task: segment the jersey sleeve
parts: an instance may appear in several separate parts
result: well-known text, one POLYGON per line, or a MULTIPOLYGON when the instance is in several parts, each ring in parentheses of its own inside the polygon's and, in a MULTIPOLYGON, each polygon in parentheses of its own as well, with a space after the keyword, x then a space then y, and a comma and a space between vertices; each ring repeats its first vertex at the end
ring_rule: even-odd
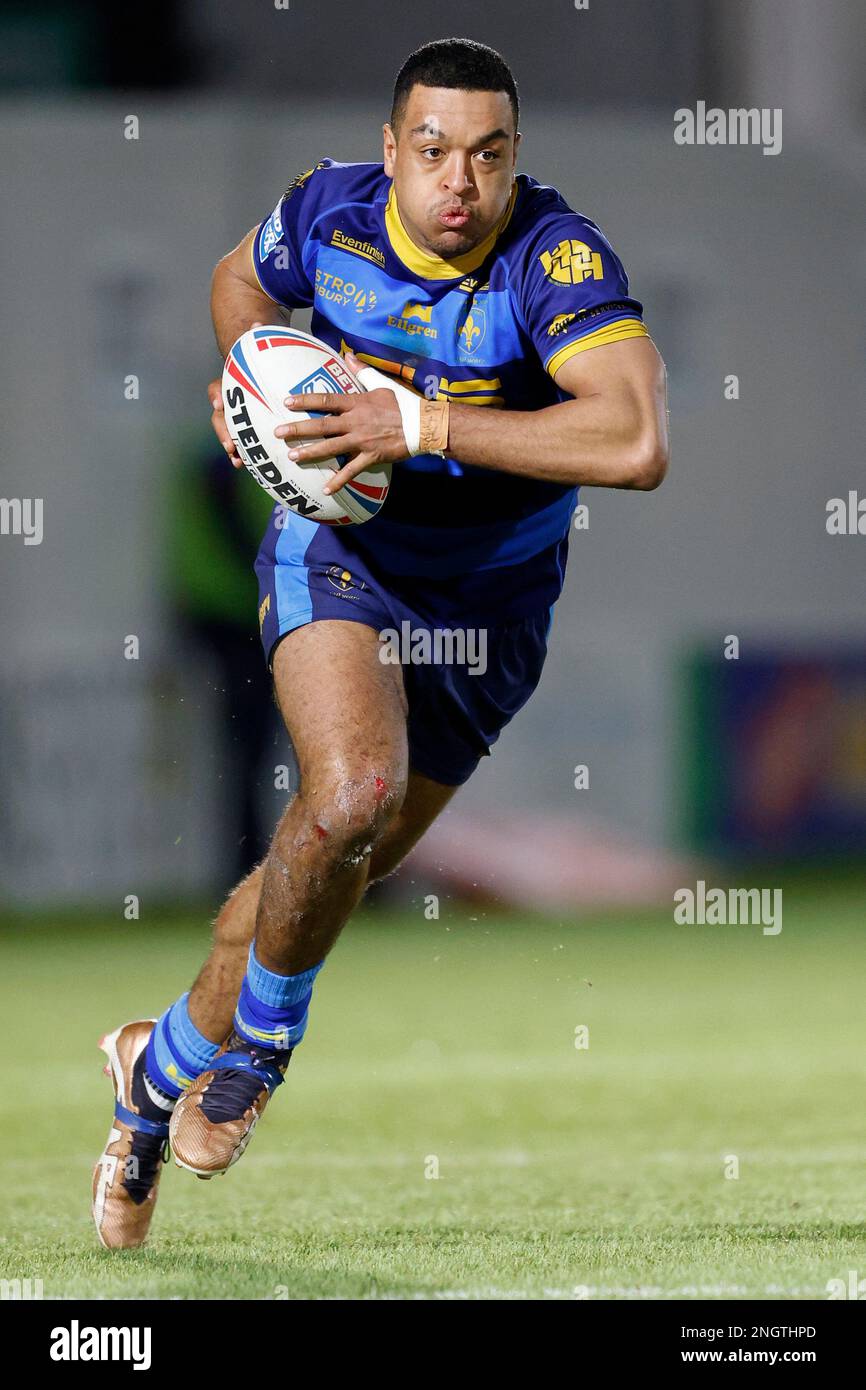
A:
POLYGON ((525 264, 519 296, 522 319, 544 368, 552 376, 572 355, 601 345, 647 334, 641 303, 629 296, 628 278, 620 260, 598 226, 577 214, 566 211, 551 220, 541 236, 534 238, 530 255, 525 264))
POLYGON ((323 172, 333 164, 333 160, 327 158, 295 177, 269 217, 259 226, 251 246, 252 263, 255 275, 261 287, 275 302, 290 308, 308 307, 313 304, 314 292, 306 267, 312 229, 318 214, 323 209, 323 172))

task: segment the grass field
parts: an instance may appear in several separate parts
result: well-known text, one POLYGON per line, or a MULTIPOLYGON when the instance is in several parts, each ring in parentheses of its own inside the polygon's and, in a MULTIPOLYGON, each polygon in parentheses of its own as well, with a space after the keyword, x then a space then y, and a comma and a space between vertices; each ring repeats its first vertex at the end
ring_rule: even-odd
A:
POLYGON ((824 1298, 827 1279, 866 1274, 863 937, 863 888, 839 890, 786 888, 783 932, 766 938, 757 927, 675 927, 667 915, 602 916, 570 925, 474 915, 368 914, 355 918, 317 983, 309 1033, 247 1155, 226 1177, 205 1184, 169 1165, 149 1246, 120 1254, 101 1250, 89 1225, 89 1172, 107 1133, 111 1097, 95 1041, 108 1026, 161 1009, 191 980, 208 938, 205 925, 167 918, 156 923, 20 922, 2 934, 2 1005, 5 1027, 0 1275, 43 1279, 45 1297, 444 1297, 653 1298, 824 1298), (589 1026, 589 1049, 574 1048, 577 1026, 589 1026), (739 1178, 725 1178, 726 1157, 739 1159, 739 1178))

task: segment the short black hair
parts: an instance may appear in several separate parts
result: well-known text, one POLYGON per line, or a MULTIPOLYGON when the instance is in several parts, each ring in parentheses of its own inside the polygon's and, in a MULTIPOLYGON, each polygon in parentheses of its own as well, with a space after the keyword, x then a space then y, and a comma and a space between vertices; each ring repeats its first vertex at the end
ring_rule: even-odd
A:
POLYGON ((519 119, 519 101, 516 81, 508 65, 499 53, 485 44, 470 39, 453 37, 429 42, 416 49, 405 61, 396 78, 390 119, 390 124, 396 136, 404 113, 410 91, 414 85, 475 91, 506 91, 510 102, 516 133, 519 119))

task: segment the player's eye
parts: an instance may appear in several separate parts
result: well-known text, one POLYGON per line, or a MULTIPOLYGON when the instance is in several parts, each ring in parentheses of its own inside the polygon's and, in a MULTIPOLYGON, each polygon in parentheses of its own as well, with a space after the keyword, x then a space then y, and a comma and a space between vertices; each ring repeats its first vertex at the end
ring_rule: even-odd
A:
POLYGON ((500 158, 498 151, 488 150, 479 152, 480 156, 488 155, 491 157, 483 161, 484 162, 491 163, 500 158))
POLYGON ((438 147, 427 147, 421 151, 423 156, 431 155, 436 156, 442 153, 442 150, 438 147))

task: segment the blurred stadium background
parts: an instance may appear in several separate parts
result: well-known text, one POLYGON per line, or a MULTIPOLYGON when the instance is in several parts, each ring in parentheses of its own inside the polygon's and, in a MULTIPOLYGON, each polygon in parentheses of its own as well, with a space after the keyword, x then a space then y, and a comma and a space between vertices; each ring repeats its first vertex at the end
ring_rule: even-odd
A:
MULTIPOLYGON (((220 894, 264 840, 285 799, 273 770, 291 759, 263 685, 251 573, 261 501, 250 480, 215 466, 204 386, 219 370, 207 305, 213 264, 271 209, 290 178, 322 157, 378 161, 394 76, 409 50, 432 38, 464 34, 498 47, 515 71, 522 100, 520 169, 553 183, 611 236, 669 369, 674 463, 666 485, 653 495, 584 491, 590 526, 576 533, 542 687, 377 906, 376 928, 345 947, 361 972, 390 909, 419 930, 423 892, 444 893, 451 925, 473 923, 480 899, 533 915, 536 951, 560 950, 561 930, 589 912, 626 933, 611 951, 628 1025, 615 1066, 634 1067, 643 1047, 641 988, 665 1012, 663 970, 692 1011, 657 1062, 668 1067, 664 1146, 686 1145, 682 1116, 706 1078, 701 1027, 725 1026, 730 995, 763 951, 741 952, 733 937, 684 963, 670 934, 672 888, 704 876, 747 885, 770 862, 783 874, 833 861, 840 892, 799 900, 801 950, 772 981, 780 1008, 802 998, 816 972, 815 933, 843 933, 811 1021, 822 1039, 801 1082, 815 1099, 850 1063, 856 1002, 840 983, 856 971, 859 947, 849 870, 859 873, 866 845, 866 536, 827 534, 827 501, 866 489, 863 460, 864 185, 866 181, 866 9, 849 0, 631 0, 543 3, 327 6, 259 0, 161 0, 140 6, 0 3, 0 117, 3 133, 0 251, 7 331, 0 341, 4 497, 44 498, 43 543, 0 536, 0 905, 8 918, 12 992, 44 989, 58 913, 82 908, 88 915, 56 949, 77 989, 67 1095, 105 1104, 75 1050, 119 1008, 91 923, 122 923, 126 894, 140 897, 142 930, 181 911, 177 960, 192 971, 220 894), (674 144, 674 110, 707 106, 783 108, 783 152, 674 144), (670 1080, 688 1053, 696 1067, 680 1091, 670 1080), (589 787, 574 788, 576 766, 588 767, 589 787), (739 638, 739 660, 724 659, 729 637, 739 638)), ((755 1135, 799 1031, 794 1015, 766 1052, 758 992, 741 1005, 741 1073, 755 1135)), ((404 1008, 371 1047, 401 1105, 409 1087, 432 1085, 441 1044, 403 1036, 413 1025, 404 1008), (396 1040, 407 1053, 400 1075, 386 1073, 396 1040)), ((514 984, 532 966, 520 934, 505 927, 495 969, 514 984)), ((471 1025, 506 1072, 509 1037, 485 1025, 499 1008, 486 992, 471 1025)), ((321 1066, 339 1068, 339 1003, 353 1000, 348 968, 335 964, 334 1024, 321 1066)), ((611 1147, 646 1075, 637 1065, 620 1109, 606 1111, 611 1147)), ((164 1007, 172 950, 168 933, 152 997, 123 1007, 164 1007)), ((457 954, 448 968, 487 988, 481 957, 457 954)), ((802 1130, 786 1152, 801 1172, 813 1120, 806 1098, 802 1130)), ((849 1130, 826 1159, 839 1181, 853 1154, 849 1130)), ((639 1250, 627 1270, 600 1262, 611 1285, 646 1273, 639 1250)), ((451 1073, 460 1073, 458 1006, 450 995, 441 1026, 455 1025, 451 1073)), ((102 1131, 95 1114, 81 1130, 81 1171, 102 1131)), ((528 1097, 514 1122, 536 1132, 547 1122, 528 1097)), ((431 968, 426 945, 406 946, 406 969, 431 968)), ((628 1224, 647 1215, 641 1204, 618 1212, 628 1224)), ((520 1010, 521 991, 504 984, 504 999, 520 1010)), ((591 973, 574 947, 575 981, 591 973)), ((569 1106, 557 1121, 567 1146, 569 1106)))
MULTIPOLYGON (((597 865, 592 895, 624 890, 623 865, 632 862, 635 893, 659 893, 658 870, 675 851, 752 851, 776 857, 863 847, 866 812, 866 676, 863 671, 863 539, 827 536, 826 503, 862 481, 862 433, 853 365, 862 363, 865 12, 855 4, 784 0, 618 0, 580 12, 567 4, 482 6, 469 22, 459 4, 442 4, 433 23, 393 5, 384 34, 368 4, 333 13, 300 3, 280 12, 267 0, 245 4, 189 2, 123 12, 99 4, 3 5, 0 26, 5 193, 0 214, 8 333, 2 342, 5 493, 44 498, 43 544, 2 538, 2 883, 6 903, 28 905, 205 896, 232 875, 238 831, 237 758, 259 757, 260 835, 279 810, 273 746, 234 749, 221 731, 221 666, 177 618, 247 626, 257 672, 258 648, 240 546, 254 553, 256 525, 218 528, 219 488, 202 480, 212 453, 203 385, 218 369, 207 305, 213 263, 270 209, 290 177, 322 156, 378 160, 394 74, 405 54, 428 37, 464 31, 497 45, 516 69, 523 101, 520 167, 554 184, 606 229, 623 258, 670 371, 674 464, 668 485, 651 497, 586 490, 590 528, 573 536, 568 580, 541 689, 449 813, 461 832, 497 813, 544 851, 535 813, 554 818, 597 865), (687 147, 673 143, 673 110, 696 104, 783 108, 784 146, 775 158, 753 147, 687 147), (739 666, 722 658, 725 636, 740 638, 739 666), (139 637, 139 660, 124 659, 126 636, 139 637), (589 767, 589 789, 574 789, 576 765, 589 767), (125 116, 139 118, 140 138, 124 139, 125 116), (729 374, 739 377, 739 400, 724 398, 729 374), (125 399, 127 376, 138 377, 140 399, 125 399)), ((267 718, 259 698, 233 721, 248 731, 267 718)), ((252 490, 245 477, 222 480, 222 494, 252 490)), ((581 894, 577 875, 558 887, 566 903, 581 894)))

